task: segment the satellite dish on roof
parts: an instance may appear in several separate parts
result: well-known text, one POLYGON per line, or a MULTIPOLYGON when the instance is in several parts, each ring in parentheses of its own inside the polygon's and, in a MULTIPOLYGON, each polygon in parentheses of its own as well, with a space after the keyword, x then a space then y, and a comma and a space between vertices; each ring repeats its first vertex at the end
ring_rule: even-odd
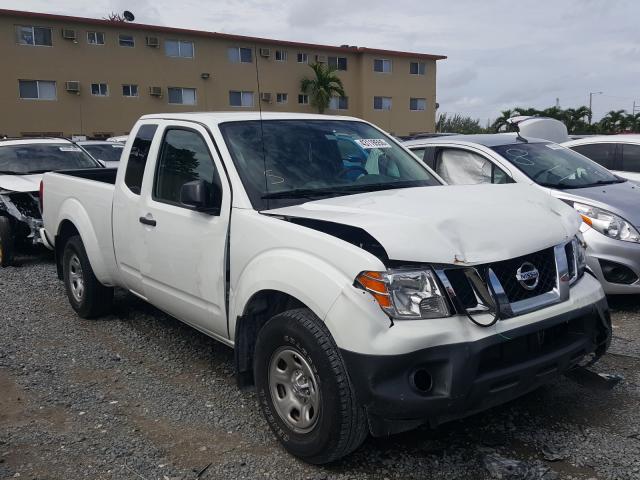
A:
POLYGON ((124 11, 123 14, 124 19, 129 22, 133 22, 135 19, 135 18, 134 14, 130 11, 124 11))

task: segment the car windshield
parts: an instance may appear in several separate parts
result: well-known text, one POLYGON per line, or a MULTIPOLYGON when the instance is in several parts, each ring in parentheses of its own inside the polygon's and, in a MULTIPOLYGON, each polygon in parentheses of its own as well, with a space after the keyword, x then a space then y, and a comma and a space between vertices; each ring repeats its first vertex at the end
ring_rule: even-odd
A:
POLYGON ((267 120, 262 122, 256 121, 226 122, 220 127, 244 186, 254 207, 260 210, 301 203, 311 200, 371 191, 436 185, 440 184, 415 158, 400 147, 391 138, 372 126, 362 122, 339 120, 267 120))
POLYGON ((624 182, 626 180, 621 179, 591 160, 569 149, 554 143, 519 143, 493 147, 493 149, 517 167, 539 185, 551 188, 562 189, 571 189, 591 187, 601 185, 624 182))
POLYGON ((107 162, 115 162, 120 161, 121 155, 124 148, 123 144, 113 143, 106 143, 104 144, 81 144, 83 148, 89 152, 95 159, 101 160, 107 162))
POLYGON ((68 169, 91 168, 99 166, 89 155, 76 145, 59 143, 46 144, 41 142, 32 144, 12 145, 0 145, 0 174, 21 174, 42 173, 50 171, 68 169))

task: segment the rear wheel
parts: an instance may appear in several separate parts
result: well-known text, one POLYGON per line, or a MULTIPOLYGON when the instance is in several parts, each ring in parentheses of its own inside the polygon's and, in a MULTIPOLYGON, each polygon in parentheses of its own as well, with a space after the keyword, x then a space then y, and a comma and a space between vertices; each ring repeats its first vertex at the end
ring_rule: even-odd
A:
POLYGON ((66 243, 63 256, 63 270, 65 289, 72 308, 83 318, 93 318, 107 313, 111 308, 113 297, 113 288, 106 287, 97 280, 90 264, 80 236, 73 236, 66 243))
POLYGON ((260 405, 271 428, 285 448, 291 453, 310 463, 321 464, 336 460, 350 453, 361 445, 368 433, 364 410, 357 401, 342 358, 334 341, 323 322, 308 309, 297 309, 281 313, 269 320, 259 333, 256 348, 254 371, 260 405))
POLYGON ((8 218, 4 217, 0 217, 0 267, 5 267, 11 265, 13 261, 14 251, 14 244, 15 242, 10 222, 8 218))

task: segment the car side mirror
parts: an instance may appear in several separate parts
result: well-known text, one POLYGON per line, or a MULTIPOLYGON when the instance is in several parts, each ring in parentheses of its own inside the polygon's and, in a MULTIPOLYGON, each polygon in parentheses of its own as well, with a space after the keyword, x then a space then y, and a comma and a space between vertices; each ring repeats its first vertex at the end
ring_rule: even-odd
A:
POLYGON ((185 205, 197 211, 205 212, 215 214, 219 213, 220 209, 222 193, 220 187, 215 184, 211 185, 203 180, 195 180, 183 184, 180 191, 180 202, 185 205))

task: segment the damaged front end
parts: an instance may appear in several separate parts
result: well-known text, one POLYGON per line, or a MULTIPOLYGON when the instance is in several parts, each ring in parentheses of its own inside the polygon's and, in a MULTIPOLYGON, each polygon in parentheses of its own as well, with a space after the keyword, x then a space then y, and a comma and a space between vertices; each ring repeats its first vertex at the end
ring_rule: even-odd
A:
POLYGON ((0 215, 8 218, 11 223, 14 240, 17 244, 25 246, 33 246, 41 244, 40 230, 43 225, 39 204, 38 192, 17 192, 5 190, 0 190, 0 215))

